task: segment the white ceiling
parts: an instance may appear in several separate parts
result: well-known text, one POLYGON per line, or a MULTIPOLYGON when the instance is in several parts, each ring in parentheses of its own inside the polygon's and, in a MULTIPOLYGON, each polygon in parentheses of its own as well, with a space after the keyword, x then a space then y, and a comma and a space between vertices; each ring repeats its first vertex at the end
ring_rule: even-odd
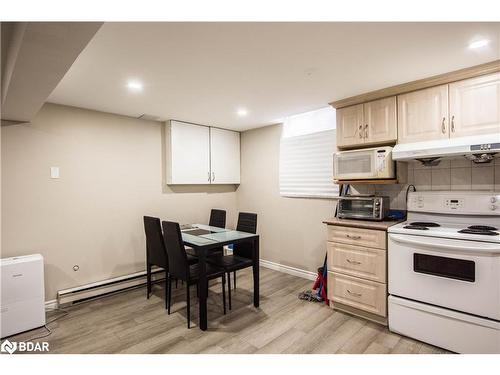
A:
POLYGON ((377 89, 498 59, 500 54, 500 23, 129 23, 106 23, 81 54, 49 98, 51 102, 137 117, 144 113, 166 119, 170 118, 240 130, 271 124, 286 116, 322 107, 331 101, 377 89), (486 38, 491 41, 490 45, 479 50, 468 50, 467 45, 476 38, 486 38), (141 80, 145 89, 140 93, 130 93, 125 86, 129 79, 141 80), (248 116, 241 118, 235 113, 240 106, 248 109, 248 116))

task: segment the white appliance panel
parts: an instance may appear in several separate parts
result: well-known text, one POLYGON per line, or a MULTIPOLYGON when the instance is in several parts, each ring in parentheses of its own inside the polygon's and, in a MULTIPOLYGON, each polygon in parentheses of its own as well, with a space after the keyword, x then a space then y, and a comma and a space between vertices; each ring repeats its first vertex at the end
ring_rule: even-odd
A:
POLYGON ((0 307, 1 311, 0 322, 0 337, 7 337, 24 331, 43 326, 45 323, 45 303, 43 257, 40 254, 33 255, 1 259, 0 267, 1 269, 1 298, 0 307))
POLYGON ((457 353, 480 354, 487 354, 500 353, 500 322, 493 321, 425 304, 396 297, 391 295, 388 299, 388 317, 390 330, 397 333, 414 338, 457 353))
POLYGON ((389 294, 403 297, 485 317, 500 320, 500 253, 500 244, 406 235, 390 233, 388 237, 388 274, 389 294), (436 271, 431 268, 441 260, 435 257, 445 258, 444 269, 436 271), (419 264, 420 260, 415 258, 415 254, 423 259, 423 263, 427 262, 428 266, 419 264), (472 279, 456 279, 462 277, 472 277, 472 279))

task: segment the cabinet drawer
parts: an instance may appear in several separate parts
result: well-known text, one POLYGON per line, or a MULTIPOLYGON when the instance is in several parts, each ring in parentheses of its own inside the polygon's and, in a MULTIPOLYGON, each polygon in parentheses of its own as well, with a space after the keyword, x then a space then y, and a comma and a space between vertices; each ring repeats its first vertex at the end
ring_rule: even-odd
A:
POLYGON ((333 306, 337 302, 365 311, 382 316, 386 316, 386 307, 387 301, 386 284, 384 284, 330 272, 328 272, 328 296, 333 302, 333 306))
POLYGON ((338 242, 347 244, 356 245, 381 249, 386 249, 386 231, 340 226, 334 225, 327 225, 327 235, 328 241, 338 242))
POLYGON ((327 244, 328 254, 328 270, 331 271, 384 283, 386 282, 386 251, 345 244, 328 242, 327 244))

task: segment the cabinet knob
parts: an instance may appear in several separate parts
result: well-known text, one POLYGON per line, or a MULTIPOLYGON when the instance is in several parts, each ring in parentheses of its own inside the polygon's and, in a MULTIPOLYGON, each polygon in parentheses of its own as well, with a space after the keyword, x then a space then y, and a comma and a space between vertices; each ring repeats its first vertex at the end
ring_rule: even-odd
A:
POLYGON ((451 119, 451 131, 454 132, 455 132, 454 116, 454 114, 451 119))
POLYGON ((443 117, 442 122, 442 133, 444 134, 446 133, 446 129, 445 120, 447 118, 443 117))
POLYGON ((365 124, 365 131, 364 138, 368 138, 368 124, 365 124))
POLYGON ((363 131, 362 133, 363 129, 363 125, 361 125, 363 124, 359 125, 359 138, 362 139, 363 137, 363 131))

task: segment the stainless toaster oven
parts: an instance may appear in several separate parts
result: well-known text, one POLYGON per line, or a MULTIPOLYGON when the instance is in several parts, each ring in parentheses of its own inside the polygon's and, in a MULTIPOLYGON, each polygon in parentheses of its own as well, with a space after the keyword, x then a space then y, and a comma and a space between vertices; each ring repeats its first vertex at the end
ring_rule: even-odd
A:
POLYGON ((358 195, 354 196, 343 196, 339 198, 337 209, 337 218, 356 219, 378 221, 384 220, 388 215, 390 202, 388 196, 369 196, 358 195))

